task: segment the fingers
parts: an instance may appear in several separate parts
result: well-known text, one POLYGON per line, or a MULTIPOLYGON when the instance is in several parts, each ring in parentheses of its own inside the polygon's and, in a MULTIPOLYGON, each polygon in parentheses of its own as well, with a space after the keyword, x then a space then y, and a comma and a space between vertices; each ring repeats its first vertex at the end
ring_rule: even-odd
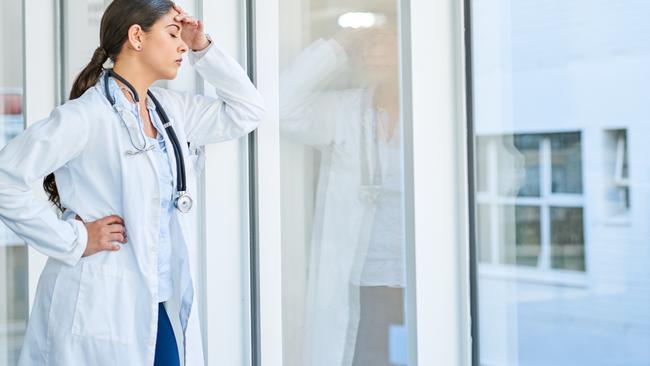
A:
POLYGON ((124 234, 118 233, 110 233, 108 237, 108 241, 115 241, 123 243, 126 243, 126 238, 124 234))
POLYGON ((109 235, 103 240, 100 245, 100 250, 109 251, 117 251, 121 249, 121 247, 118 243, 122 243, 122 244, 126 243, 126 237, 123 235, 118 233, 114 233, 109 235))
POLYGON ((175 20, 180 22, 184 24, 189 24, 193 25, 198 26, 198 20, 186 14, 182 14, 175 17, 175 20))
POLYGON ((124 225, 124 222, 122 218, 116 215, 111 215, 98 220, 96 220, 100 223, 104 225, 119 224, 124 225))
POLYGON ((102 250, 107 251, 118 251, 121 249, 120 245, 114 244, 110 242, 109 242, 102 244, 102 250))
POLYGON ((181 22, 181 23, 190 24, 197 26, 199 25, 199 23, 197 19, 191 16, 181 9, 178 5, 174 5, 174 9, 180 13, 174 17, 174 20, 181 22))
POLYGON ((119 250, 119 246, 116 246, 110 242, 116 242, 127 243, 126 229, 122 218, 116 215, 111 215, 96 221, 99 223, 98 233, 99 235, 99 242, 103 250, 119 250))
POLYGON ((117 223, 116 224, 112 224, 107 226, 109 234, 110 233, 120 233, 124 234, 125 232, 125 226, 117 223))
POLYGON ((89 238, 88 245, 82 256, 86 256, 91 255, 100 251, 118 251, 122 248, 120 244, 124 244, 128 243, 125 224, 123 219, 117 215, 111 215, 99 219, 93 222, 86 224, 88 231, 89 238))

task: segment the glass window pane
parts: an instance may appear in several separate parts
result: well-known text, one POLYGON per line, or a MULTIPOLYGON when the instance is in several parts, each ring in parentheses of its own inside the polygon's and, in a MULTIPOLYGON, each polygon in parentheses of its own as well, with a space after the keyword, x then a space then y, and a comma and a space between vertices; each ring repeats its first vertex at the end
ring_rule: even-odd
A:
POLYGON ((650 137, 647 94, 650 83, 650 23, 645 20, 650 12, 649 1, 633 0, 624 2, 579 0, 516 1, 512 0, 470 0, 471 37, 472 127, 477 136, 501 136, 497 152, 487 163, 495 177, 494 197, 474 191, 476 216, 487 215, 481 205, 500 204, 499 213, 490 216, 497 257, 488 267, 481 258, 483 230, 481 219, 476 221, 478 270, 475 276, 479 297, 472 299, 478 313, 479 364, 519 366, 543 365, 564 366, 650 365, 650 259, 648 223, 650 219, 650 137))
POLYGON ((477 191, 481 192, 485 192, 489 190, 489 168, 488 146, 490 139, 487 137, 476 137, 476 171, 477 191))
POLYGON ((405 285, 405 241, 403 189, 403 122, 401 118, 397 16, 398 4, 396 0, 373 2, 358 0, 280 0, 280 97, 282 208, 283 236, 284 364, 290 366, 331 365, 406 365, 405 285))
POLYGON ((582 193, 582 161, 581 152, 580 133, 562 133, 560 134, 554 134, 550 136, 551 145, 552 173, 552 193, 582 193))
POLYGON ((604 192, 603 212, 607 219, 627 219, 630 211, 630 197, 628 163, 627 130, 603 130, 603 157, 602 159, 604 167, 603 177, 605 185, 604 192))
POLYGON ((479 261, 488 263, 492 261, 491 246, 491 232, 490 205, 484 204, 479 204, 477 211, 477 240, 479 261))
POLYGON ((513 136, 514 145, 518 151, 522 154, 524 159, 523 162, 524 165, 523 170, 524 176, 523 183, 518 191, 518 196, 522 196, 535 197, 540 196, 540 141, 541 137, 537 135, 522 134, 513 136))
MULTIPOLYGON (((25 244, 0 221, 0 365, 16 365, 22 345, 29 308, 28 301, 28 285, 27 252, 25 244)), ((11 50, 0 55, 0 149, 24 129, 24 79, 23 40, 22 34, 23 26, 23 1, 2 1, 0 7, 0 39, 4 50, 11 50)))
POLYGON ((585 267, 584 249, 583 208, 551 207, 550 211, 551 219, 551 255, 553 268, 584 271, 585 267))
POLYGON ((622 157, 621 178, 629 178, 629 167, 628 158, 627 135, 627 130, 620 130, 617 135, 617 150, 623 155, 622 157))
POLYGON ((501 233, 500 250, 501 256, 500 263, 505 264, 512 264, 536 267, 538 263, 538 257, 540 252, 541 240, 540 211, 540 207, 516 205, 518 206, 501 206, 499 221, 501 233))
POLYGON ((62 51, 63 55, 64 98, 67 100, 75 79, 91 59, 94 51, 99 45, 99 33, 101 17, 106 7, 110 4, 111 0, 67 0, 62 2, 64 15, 62 51), (70 21, 73 19, 77 19, 77 21, 70 21))

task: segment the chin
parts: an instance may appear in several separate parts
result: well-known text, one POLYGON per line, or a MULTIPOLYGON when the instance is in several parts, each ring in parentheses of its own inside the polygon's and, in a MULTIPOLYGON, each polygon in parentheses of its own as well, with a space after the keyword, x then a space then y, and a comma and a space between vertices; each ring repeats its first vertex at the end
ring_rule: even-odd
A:
POLYGON ((175 70, 171 70, 165 73, 164 77, 162 79, 168 80, 172 80, 175 79, 178 73, 178 69, 173 69, 175 70))

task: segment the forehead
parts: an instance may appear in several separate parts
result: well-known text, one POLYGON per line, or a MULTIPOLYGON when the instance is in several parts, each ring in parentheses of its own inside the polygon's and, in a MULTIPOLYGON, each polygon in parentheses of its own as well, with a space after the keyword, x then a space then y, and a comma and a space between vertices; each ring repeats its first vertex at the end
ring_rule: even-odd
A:
POLYGON ((182 29, 182 23, 173 19, 176 15, 180 14, 179 12, 173 9, 170 10, 170 11, 161 17, 157 20, 155 25, 162 28, 166 28, 168 27, 175 30, 178 29, 182 29), (170 24, 174 24, 179 27, 170 26, 170 24))

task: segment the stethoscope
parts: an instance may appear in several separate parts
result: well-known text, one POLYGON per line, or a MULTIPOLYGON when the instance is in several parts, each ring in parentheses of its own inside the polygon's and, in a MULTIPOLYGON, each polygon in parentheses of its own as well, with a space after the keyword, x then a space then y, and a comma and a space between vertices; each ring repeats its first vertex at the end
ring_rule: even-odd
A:
MULTIPOLYGON (((189 212, 193 204, 191 197, 186 192, 186 181, 185 166, 181 146, 175 133, 171 125, 169 118, 159 102, 152 93, 148 89, 147 94, 153 102, 167 134, 172 144, 176 163, 177 181, 177 196, 174 201, 174 205, 180 212, 185 213, 189 212)), ((104 78, 104 87, 106 96, 115 110, 115 100, 111 95, 109 91, 108 80, 109 76, 112 76, 119 80, 129 88, 133 94, 136 104, 139 105, 139 97, 133 86, 126 80, 111 69, 107 69, 104 78)), ((146 148, 146 139, 143 147, 139 147, 134 144, 130 131, 128 131, 132 146, 136 149, 136 152, 128 151, 127 154, 133 155, 145 152, 153 148, 146 148)), ((117 112, 121 119, 121 114, 117 112)))

